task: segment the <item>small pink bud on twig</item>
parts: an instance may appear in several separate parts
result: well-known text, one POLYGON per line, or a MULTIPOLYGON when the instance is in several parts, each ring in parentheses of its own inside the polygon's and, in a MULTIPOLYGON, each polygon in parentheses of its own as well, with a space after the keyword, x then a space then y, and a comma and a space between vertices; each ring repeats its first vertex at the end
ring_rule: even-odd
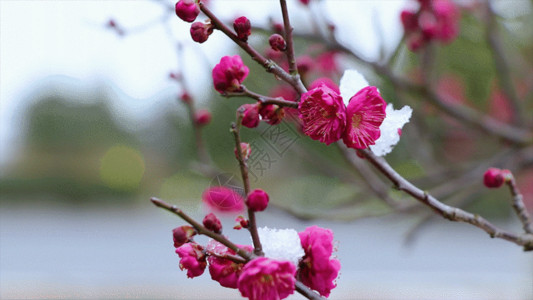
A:
POLYGON ((251 24, 249 19, 244 16, 241 16, 234 21, 233 26, 236 33, 239 39, 246 42, 251 33, 251 24))
POLYGON ((175 228, 175 229, 172 230, 173 233, 174 247, 178 248, 179 247, 188 242, 192 241, 192 237, 197 234, 196 233, 195 229, 193 227, 186 225, 175 228))
POLYGON ((286 49, 286 43, 283 37, 279 34, 272 34, 269 39, 269 43, 272 49, 276 51, 285 51, 286 49))
POLYGON ((203 224, 207 229, 216 233, 221 233, 222 231, 222 226, 220 220, 212 213, 210 213, 206 215, 203 220, 203 224))
POLYGON ((201 22, 195 22, 191 25, 190 32, 191 36, 193 40, 194 41, 198 43, 204 43, 212 33, 213 31, 213 25, 209 23, 208 24, 201 22))
POLYGON ((195 114, 195 123, 200 126, 203 126, 208 124, 211 120, 211 115, 209 111, 205 110, 198 110, 195 114))
POLYGON ((176 3, 175 8, 175 12, 178 17, 184 21, 190 23, 194 21, 200 13, 200 9, 198 5, 195 0, 180 0, 176 3))
POLYGON ((264 191, 260 189, 256 189, 249 194, 246 200, 246 204, 249 208, 255 212, 263 211, 267 208, 269 201, 269 195, 264 191))

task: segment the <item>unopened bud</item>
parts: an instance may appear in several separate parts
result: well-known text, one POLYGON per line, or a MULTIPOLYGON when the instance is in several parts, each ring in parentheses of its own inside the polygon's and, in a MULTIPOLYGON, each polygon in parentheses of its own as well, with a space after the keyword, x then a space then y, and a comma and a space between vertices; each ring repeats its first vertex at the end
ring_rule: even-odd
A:
POLYGON ((207 41, 208 37, 212 34, 213 30, 213 26, 212 24, 208 24, 201 22, 196 22, 191 25, 190 32, 193 41, 200 43, 207 41))
POLYGON ((270 104, 262 106, 259 112, 263 120, 265 120, 268 124, 272 125, 276 125, 280 123, 285 115, 285 112, 283 108, 278 106, 278 105, 273 104, 270 104))
POLYGON ((186 225, 175 228, 175 229, 172 230, 173 234, 174 247, 178 248, 179 247, 188 242, 192 241, 192 237, 197 234, 196 233, 195 229, 193 227, 186 225))
POLYGON ((192 101, 192 97, 187 92, 183 92, 180 96, 180 100, 184 103, 191 103, 192 101))
POLYGON ((244 16, 243 16, 236 19, 233 24, 234 29, 239 39, 246 42, 251 33, 251 24, 249 19, 244 16))
POLYGON ((205 110, 198 110, 195 114, 195 123, 200 126, 202 126, 206 125, 210 122, 211 118, 211 115, 209 111, 205 110))
POLYGON ((259 116, 259 105, 257 104, 243 104, 239 109, 239 111, 242 111, 243 117, 242 121, 242 125, 249 128, 254 128, 258 126, 260 121, 259 116))
POLYGON ((269 202, 269 198, 268 194, 264 191, 260 189, 256 189, 249 194, 246 200, 246 206, 253 211, 257 212, 265 210, 267 207, 269 202))
POLYGON ((184 21, 190 23, 194 21, 199 14, 200 12, 199 6, 197 4, 195 0, 180 0, 176 3, 175 8, 175 12, 178 17, 184 21))
POLYGON ((216 233, 221 233, 222 231, 222 226, 220 221, 213 213, 209 213, 209 214, 205 216, 203 220, 203 224, 207 229, 216 233))
POLYGON ((489 188, 498 188, 502 186, 505 180, 504 174, 503 174, 501 169, 495 168, 490 168, 485 172, 483 180, 485 186, 489 188))
POLYGON ((285 51, 286 49, 286 43, 283 37, 279 34, 272 34, 269 39, 269 43, 272 49, 276 51, 285 51))

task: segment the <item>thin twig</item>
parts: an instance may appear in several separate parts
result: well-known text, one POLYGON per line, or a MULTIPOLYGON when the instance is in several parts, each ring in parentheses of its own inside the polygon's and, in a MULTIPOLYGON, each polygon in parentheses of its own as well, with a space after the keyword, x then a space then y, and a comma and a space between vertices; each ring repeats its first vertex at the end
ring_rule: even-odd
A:
POLYGON ((289 68, 289 73, 294 76, 299 76, 296 64, 293 39, 292 35, 293 29, 290 23, 290 20, 288 12, 286 0, 280 0, 280 3, 282 14, 284 26, 285 41, 287 46, 285 52, 287 56, 289 68))
POLYGON ((415 186, 400 175, 388 164, 384 158, 376 156, 369 149, 357 150, 384 175, 395 185, 397 189, 405 192, 422 203, 431 208, 434 212, 451 221, 462 222, 468 223, 480 228, 489 234, 493 238, 500 238, 524 247, 524 251, 529 251, 533 250, 533 234, 518 235, 500 229, 479 215, 475 215, 458 208, 449 206, 439 201, 431 195, 415 186))
POLYGON ((514 210, 523 225, 523 228, 526 233, 533 234, 533 226, 531 217, 526 208, 523 201, 523 197, 519 190, 514 177, 507 181, 507 186, 508 184, 510 190, 513 197, 511 203, 514 210))
POLYGON ((299 94, 305 93, 306 89, 298 76, 294 76, 288 73, 271 60, 267 59, 247 43, 239 39, 237 35, 226 25, 219 19, 201 2, 199 4, 201 10, 206 16, 210 18, 212 24, 232 40, 242 49, 249 54, 251 58, 265 68, 267 72, 271 72, 284 81, 292 85, 299 94))
MULTIPOLYGON (((243 182, 245 197, 249 196, 250 190, 250 185, 249 181, 248 168, 244 159, 242 152, 241 145, 241 141, 240 137, 239 130, 242 120, 242 111, 238 111, 237 116, 237 124, 233 123, 231 126, 231 131, 234 136, 235 143, 237 152, 237 157, 239 164, 243 182)), ((261 244, 257 229, 255 213, 252 209, 248 208, 248 217, 249 225, 248 229, 251 235, 254 248, 254 253, 259 256, 264 255, 261 244)))
POLYGON ((253 92, 249 90, 243 85, 241 85, 242 91, 240 92, 228 92, 221 94, 224 97, 230 98, 233 97, 249 97, 258 101, 264 104, 275 104, 281 107, 285 107, 298 108, 298 102, 285 100, 281 97, 276 97, 276 98, 263 95, 253 92))
POLYGON ((222 235, 213 232, 209 230, 186 214, 180 209, 174 205, 169 204, 164 201, 154 197, 150 198, 152 203, 157 206, 165 209, 177 215, 185 221, 194 227, 196 231, 200 234, 205 235, 221 243, 227 247, 232 250, 237 254, 247 260, 250 260, 256 257, 255 254, 249 252, 240 248, 235 244, 230 241, 222 235))

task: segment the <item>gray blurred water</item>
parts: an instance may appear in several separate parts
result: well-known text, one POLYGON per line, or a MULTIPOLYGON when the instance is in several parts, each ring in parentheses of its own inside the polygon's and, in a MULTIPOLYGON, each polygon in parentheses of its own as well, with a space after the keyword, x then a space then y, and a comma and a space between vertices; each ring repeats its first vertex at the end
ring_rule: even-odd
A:
MULTIPOLYGON (((178 267, 178 259, 172 244, 171 229, 184 223, 176 217, 154 207, 147 201, 145 205, 123 207, 65 206, 50 204, 24 206, 0 205, 0 299, 25 298, 82 298, 99 299, 103 298, 186 299, 240 299, 238 291, 221 287, 206 274, 191 280, 178 267)), ((414 244, 409 247, 404 246, 405 235, 414 221, 400 217, 385 217, 361 220, 350 224, 319 221, 306 223, 298 222, 281 212, 267 212, 259 215, 259 223, 264 226, 302 230, 308 225, 315 224, 333 229, 338 245, 337 255, 343 265, 337 288, 332 292, 331 299, 533 299, 533 254, 523 252, 519 247, 504 241, 492 240, 477 228, 464 224, 457 224, 440 220, 424 229, 414 244)), ((225 230, 227 234, 238 243, 250 243, 245 231, 225 230)), ((226 229, 232 227, 232 218, 222 219, 226 229)), ((500 224, 518 230, 519 224, 500 224)), ((191 214, 201 219, 201 211, 197 210, 191 214)), ((288 299, 302 299, 298 294, 288 299)))

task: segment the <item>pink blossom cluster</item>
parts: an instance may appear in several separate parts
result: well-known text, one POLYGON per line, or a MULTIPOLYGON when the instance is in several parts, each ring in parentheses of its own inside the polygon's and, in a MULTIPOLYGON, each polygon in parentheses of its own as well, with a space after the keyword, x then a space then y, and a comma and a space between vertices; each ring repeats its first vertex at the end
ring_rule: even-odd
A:
POLYGON ((459 32, 459 11, 453 2, 449 0, 417 0, 420 5, 419 10, 403 10, 400 15, 401 19, 407 39, 407 46, 412 51, 416 51, 423 47, 432 40, 437 40, 446 43, 448 43, 455 39, 459 32))
MULTIPOLYGON (((335 281, 340 269, 340 261, 332 258, 333 248, 333 233, 328 229, 312 226, 299 233, 300 242, 305 254, 300 260, 298 266, 287 260, 282 260, 265 257, 255 257, 247 262, 235 260, 236 254, 234 250, 230 249, 218 241, 210 240, 205 247, 194 242, 191 237, 187 242, 177 247, 176 252, 180 258, 180 269, 187 269, 187 277, 192 278, 202 275, 207 267, 209 271, 211 278, 224 287, 238 289, 243 297, 253 300, 270 300, 283 299, 294 293, 296 278, 300 279, 304 285, 318 292, 323 296, 328 297, 332 289, 336 287, 335 281)), ((247 245, 236 245, 241 249, 248 252, 252 251, 254 247, 247 245)), ((211 219, 215 216, 207 215, 205 219, 211 219)))
POLYGON ((364 88, 351 97, 346 107, 341 96, 338 91, 331 88, 331 83, 325 81, 318 84, 318 86, 310 90, 306 93, 302 94, 299 106, 299 116, 303 123, 303 132, 314 140, 318 140, 328 145, 342 138, 344 142, 348 147, 356 149, 363 149, 375 144, 375 142, 380 136, 380 132, 379 128, 385 117, 386 104, 379 93, 376 87, 370 86, 364 88))

